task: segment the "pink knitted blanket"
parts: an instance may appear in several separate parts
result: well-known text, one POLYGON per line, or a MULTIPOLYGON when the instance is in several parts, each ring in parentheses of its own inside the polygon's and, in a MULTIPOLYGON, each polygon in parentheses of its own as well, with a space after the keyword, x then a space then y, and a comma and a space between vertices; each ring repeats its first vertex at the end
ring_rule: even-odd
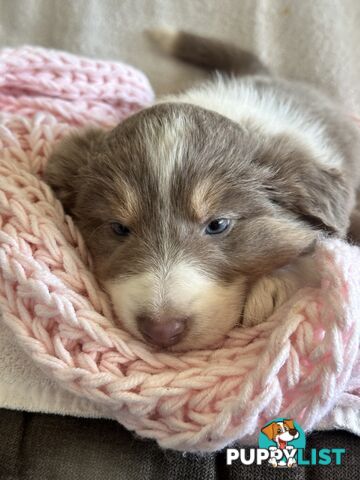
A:
POLYGON ((108 297, 100 290, 89 268, 90 261, 82 239, 74 225, 41 177, 45 162, 55 142, 71 128, 90 124, 109 127, 153 100, 153 95, 147 79, 133 68, 118 63, 94 61, 44 49, 27 47, 14 50, 7 49, 0 51, 0 222, 0 299, 5 320, 20 344, 44 371, 66 388, 95 402, 125 426, 142 436, 156 439, 161 446, 186 451, 214 451, 238 439, 251 438, 266 421, 282 416, 294 418, 309 432, 336 409, 360 411, 359 319, 360 315, 360 249, 339 241, 327 241, 318 246, 314 260, 322 274, 322 288, 302 290, 265 323, 251 328, 235 328, 218 348, 179 354, 157 353, 114 325, 108 297))

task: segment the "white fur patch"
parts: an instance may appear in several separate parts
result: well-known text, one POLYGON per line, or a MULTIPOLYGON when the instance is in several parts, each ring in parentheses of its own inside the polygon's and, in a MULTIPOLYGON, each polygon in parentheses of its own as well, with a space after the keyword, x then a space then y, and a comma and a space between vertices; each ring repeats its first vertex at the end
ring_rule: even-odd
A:
POLYGON ((206 109, 214 111, 240 124, 249 120, 253 120, 266 133, 273 135, 284 133, 289 133, 296 138, 303 141, 312 151, 315 159, 326 166, 339 167, 343 161, 341 155, 332 147, 331 142, 326 133, 324 125, 303 109, 299 108, 288 96, 280 95, 279 89, 264 89, 260 93, 251 79, 226 78, 219 75, 216 80, 191 89, 180 95, 166 97, 159 102, 182 102, 191 103, 206 109))
POLYGON ((180 164, 184 156, 183 150, 185 146, 185 140, 184 136, 186 120, 180 113, 176 116, 164 119, 164 123, 161 127, 157 126, 156 131, 150 133, 151 141, 145 142, 147 150, 148 158, 149 158, 156 177, 158 179, 160 191, 165 196, 169 195, 171 183, 172 174, 176 166, 180 164))
POLYGON ((217 287, 216 283, 207 277, 191 264, 187 263, 178 263, 168 270, 165 268, 136 275, 123 280, 111 281, 105 285, 113 298, 114 305, 124 312, 125 315, 135 317, 137 313, 144 311, 157 315, 167 304, 173 309, 178 310, 186 315, 188 307, 196 302, 199 303, 200 296, 203 304, 209 300, 208 296, 213 293, 217 287))
POLYGON ((199 347, 210 344, 226 333, 236 324, 240 317, 245 291, 245 282, 241 277, 235 284, 226 286, 216 282, 191 263, 180 262, 167 269, 160 269, 140 274, 124 279, 117 279, 105 282, 105 286, 111 297, 116 312, 120 320, 126 328, 134 334, 140 337, 136 322, 136 316, 143 313, 156 316, 169 309, 180 317, 186 317, 190 319, 187 337, 180 343, 185 348, 199 347))

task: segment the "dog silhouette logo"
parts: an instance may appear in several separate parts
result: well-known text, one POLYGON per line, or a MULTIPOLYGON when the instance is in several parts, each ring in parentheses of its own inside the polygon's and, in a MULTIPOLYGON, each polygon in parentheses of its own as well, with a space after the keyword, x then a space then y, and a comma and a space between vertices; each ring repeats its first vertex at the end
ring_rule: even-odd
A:
POLYGON ((297 451, 300 449, 305 450, 306 438, 302 429, 298 423, 292 419, 286 418, 277 418, 266 424, 261 430, 259 438, 259 448, 268 449, 270 453, 268 463, 274 467, 290 468, 297 466, 297 451))

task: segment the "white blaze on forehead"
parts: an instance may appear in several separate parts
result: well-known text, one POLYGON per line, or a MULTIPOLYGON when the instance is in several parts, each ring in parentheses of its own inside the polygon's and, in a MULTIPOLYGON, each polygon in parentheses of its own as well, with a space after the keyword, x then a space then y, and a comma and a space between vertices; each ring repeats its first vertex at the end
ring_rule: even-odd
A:
POLYGON ((166 195, 169 194, 172 175, 176 166, 182 163, 184 152, 185 138, 184 134, 186 129, 186 119, 182 113, 178 112, 176 116, 172 114, 168 117, 164 117, 164 123, 150 133, 150 138, 146 143, 147 152, 150 163, 154 171, 155 175, 159 182, 160 192, 166 195))
POLYGON ((281 429, 283 433, 285 430, 284 423, 282 422, 277 422, 277 424, 281 429))

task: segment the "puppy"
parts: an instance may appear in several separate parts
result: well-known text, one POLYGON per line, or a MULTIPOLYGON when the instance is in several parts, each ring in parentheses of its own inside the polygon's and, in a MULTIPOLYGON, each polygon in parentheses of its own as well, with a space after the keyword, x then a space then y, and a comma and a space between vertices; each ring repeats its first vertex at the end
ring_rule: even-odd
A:
POLYGON ((263 321, 304 284, 316 284, 316 273, 312 263, 311 252, 317 239, 325 235, 346 236, 359 182, 360 129, 339 105, 307 85, 272 77, 264 66, 250 53, 207 39, 185 33, 162 32, 156 33, 157 41, 174 56, 210 69, 219 68, 232 75, 220 75, 181 94, 170 96, 130 117, 111 131, 91 130, 71 136, 57 147, 49 160, 45 177, 81 231, 93 257, 95 272, 109 294, 121 325, 135 336, 161 348, 180 350, 206 347, 218 341, 236 324, 252 325, 263 321))
MULTIPOLYGON (((284 419, 283 421, 273 422, 265 427, 261 430, 269 439, 276 443, 276 447, 270 446, 269 450, 292 450, 295 448, 287 443, 290 442, 298 438, 299 438, 299 433, 294 424, 294 421, 290 419, 284 419)), ((283 455, 283 458, 278 462, 274 456, 269 459, 270 464, 275 467, 280 467, 284 466, 293 467, 296 465, 296 460, 293 456, 287 459, 283 455)))
POLYGON ((277 447, 282 450, 287 448, 287 443, 299 437, 299 433, 294 424, 294 421, 290 419, 282 420, 284 421, 273 422, 265 427, 261 430, 268 438, 276 443, 277 447))

